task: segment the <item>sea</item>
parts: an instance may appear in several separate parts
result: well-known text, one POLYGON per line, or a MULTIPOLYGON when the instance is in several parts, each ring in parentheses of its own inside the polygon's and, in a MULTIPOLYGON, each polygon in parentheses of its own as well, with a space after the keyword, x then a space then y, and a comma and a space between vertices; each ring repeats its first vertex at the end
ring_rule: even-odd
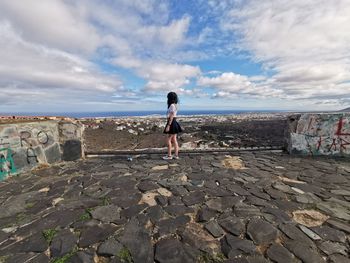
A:
MULTIPOLYGON (((0 114, 4 116, 12 116, 10 115, 19 116, 62 116, 76 118, 96 118, 103 117, 101 118, 114 117, 128 117, 151 116, 162 116, 166 115, 166 111, 115 111, 111 112, 40 112, 42 113, 34 112, 23 112, 13 113, 9 114, 9 113, 0 114)), ((278 110, 182 110, 178 112, 178 116, 212 115, 227 115, 247 113, 272 113, 285 112, 278 110)))

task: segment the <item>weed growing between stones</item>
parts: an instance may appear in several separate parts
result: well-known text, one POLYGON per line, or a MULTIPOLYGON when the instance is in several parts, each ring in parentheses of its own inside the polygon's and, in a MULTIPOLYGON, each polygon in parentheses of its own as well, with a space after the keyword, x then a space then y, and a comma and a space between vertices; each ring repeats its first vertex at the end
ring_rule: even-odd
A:
POLYGON ((104 206, 110 205, 111 201, 109 197, 104 197, 102 198, 101 199, 103 207, 104 206))
POLYGON ((119 258, 121 262, 126 263, 133 263, 133 262, 130 252, 127 248, 123 247, 119 252, 117 255, 118 259, 119 258))
POLYGON ((86 210, 85 208, 85 213, 80 216, 79 221, 83 221, 91 219, 91 214, 89 213, 93 210, 91 208, 87 208, 86 210))
POLYGON ((24 220, 26 217, 27 216, 23 213, 20 213, 16 215, 16 224, 20 224, 20 222, 24 220))
POLYGON ((50 244, 53 239, 57 233, 58 231, 54 229, 46 229, 45 231, 44 229, 42 233, 44 237, 48 244, 50 244))
POLYGON ((225 261, 226 259, 226 258, 223 254, 219 253, 214 255, 212 255, 206 252, 202 252, 199 257, 198 256, 197 262, 204 263, 221 263, 225 261))
POLYGON ((28 202, 30 203, 26 203, 26 208, 29 209, 33 207, 36 203, 34 202, 28 202))
POLYGON ((0 263, 5 263, 6 261, 10 256, 6 255, 7 256, 0 256, 0 263))
POLYGON ((77 248, 74 248, 72 251, 62 257, 53 259, 49 262, 52 263, 65 263, 69 261, 70 259, 71 258, 76 254, 77 250, 77 248))

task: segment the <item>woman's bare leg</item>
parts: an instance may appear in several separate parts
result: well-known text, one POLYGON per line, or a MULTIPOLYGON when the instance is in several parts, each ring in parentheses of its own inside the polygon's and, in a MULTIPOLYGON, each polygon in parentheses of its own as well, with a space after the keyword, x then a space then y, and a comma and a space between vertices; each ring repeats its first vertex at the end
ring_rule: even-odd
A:
POLYGON ((177 140, 177 135, 175 135, 177 134, 173 135, 172 141, 174 145, 175 155, 176 156, 178 156, 179 152, 179 148, 177 140))
POLYGON ((168 135, 166 140, 167 142, 168 152, 168 156, 170 156, 173 154, 171 153, 172 147, 172 135, 168 135))

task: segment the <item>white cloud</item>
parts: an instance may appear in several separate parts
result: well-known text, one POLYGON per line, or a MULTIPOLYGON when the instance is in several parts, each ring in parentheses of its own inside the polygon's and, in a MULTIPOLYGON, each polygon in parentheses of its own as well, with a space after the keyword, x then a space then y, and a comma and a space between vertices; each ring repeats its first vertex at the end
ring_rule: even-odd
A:
POLYGON ((122 83, 118 78, 102 74, 96 69, 94 65, 82 58, 69 53, 28 42, 16 33, 11 25, 7 22, 0 21, 0 59, 1 63, 0 68, 0 88, 3 97, 7 93, 7 104, 13 101, 31 101, 35 97, 39 102, 41 98, 57 98, 61 95, 69 97, 69 94, 74 95, 77 100, 86 98, 86 94, 92 95, 93 94, 105 93, 110 94, 120 90, 122 83), (17 91, 15 97, 13 91, 17 91))
POLYGON ((344 84, 350 81, 350 35, 349 31, 350 19, 350 2, 346 0, 329 1, 323 0, 292 1, 286 0, 270 0, 264 1, 251 0, 242 2, 225 14, 222 20, 222 29, 240 35, 239 48, 250 52, 253 60, 260 62, 275 73, 271 78, 269 84, 284 92, 283 98, 312 98, 321 94, 325 97, 340 94, 349 97, 350 95, 343 92, 344 84))
POLYGON ((145 88, 146 91, 169 91, 171 90, 176 91, 180 91, 184 92, 184 86, 190 83, 190 80, 198 76, 201 72, 199 67, 193 67, 195 66, 177 64, 155 63, 150 64, 146 65, 139 69, 139 74, 149 81, 147 82, 145 88))
POLYGON ((32 0, 20 1, 15 0, 13 1, 0 1, 0 17, 4 20, 10 20, 16 31, 20 33, 24 38, 36 43, 43 44, 55 48, 78 52, 93 52, 99 43, 99 37, 94 27, 87 22, 87 18, 83 9, 79 9, 78 7, 59 0, 41 1, 32 0))
POLYGON ((243 97, 278 97, 280 92, 274 89, 267 84, 264 77, 260 76, 249 78, 249 77, 231 72, 225 72, 218 76, 214 77, 207 77, 203 76, 198 79, 197 83, 199 86, 210 87, 214 88, 217 92, 213 96, 218 98, 243 97))

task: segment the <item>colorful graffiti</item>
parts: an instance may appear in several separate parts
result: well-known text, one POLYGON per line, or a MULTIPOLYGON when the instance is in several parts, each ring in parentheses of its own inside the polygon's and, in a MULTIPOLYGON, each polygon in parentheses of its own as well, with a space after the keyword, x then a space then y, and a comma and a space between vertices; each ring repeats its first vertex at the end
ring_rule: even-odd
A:
POLYGON ((11 148, 0 148, 0 180, 2 180, 8 176, 10 174, 15 174, 17 171, 14 163, 13 156, 14 153, 12 152, 11 148))
POLYGON ((290 151, 297 153, 312 155, 350 155, 350 114, 305 114, 300 117, 297 125, 296 132, 291 134, 291 147, 290 151))

